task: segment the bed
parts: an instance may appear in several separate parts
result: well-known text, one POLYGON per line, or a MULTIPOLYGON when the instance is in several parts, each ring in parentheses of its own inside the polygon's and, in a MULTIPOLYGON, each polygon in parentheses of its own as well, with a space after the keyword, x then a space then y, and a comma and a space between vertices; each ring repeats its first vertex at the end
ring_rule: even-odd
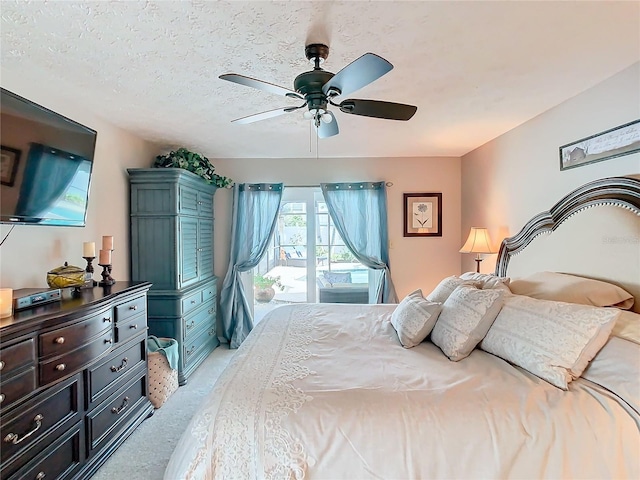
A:
MULTIPOLYGON (((598 212, 608 218, 615 209, 625 214, 614 221, 621 230, 605 230, 614 257, 628 249, 622 281, 617 261, 591 263, 592 271, 556 270, 580 282, 586 276, 629 293, 617 306, 630 310, 640 282, 638 250, 640 203, 640 180, 618 177, 594 181, 567 195, 551 209, 535 217, 521 232, 503 242, 495 276, 482 285, 479 279, 447 278, 427 297, 414 292, 397 305, 308 304, 283 306, 273 311, 252 331, 191 421, 170 460, 164 479, 334 479, 385 478, 389 479, 474 478, 640 478, 640 345, 634 342, 640 322, 636 312, 626 311, 623 323, 621 308, 577 304, 536 297, 550 283, 545 282, 532 296, 511 293, 511 287, 525 289, 537 284, 525 276, 532 272, 520 258, 541 238, 553 236, 578 217, 598 212), (575 376, 571 366, 550 364, 545 371, 536 357, 525 368, 512 358, 501 334, 512 320, 519 335, 536 322, 523 322, 529 304, 549 308, 544 330, 555 332, 555 322, 581 322, 583 318, 594 318, 593 336, 579 353, 585 371, 575 376), (460 311, 448 305, 468 294, 495 300, 481 314, 484 331, 476 344, 451 342, 458 333, 447 330, 447 321, 460 311), (422 316, 435 320, 428 339, 410 344, 401 320, 411 322, 421 307, 422 316), (442 303, 428 300, 441 294, 441 285, 460 282, 442 303), (523 280, 508 281, 512 267, 523 269, 523 280), (595 358, 582 358, 588 349, 595 358)), ((567 353, 578 347, 566 344, 567 353)), ((584 259, 574 263, 584 269, 584 259)))

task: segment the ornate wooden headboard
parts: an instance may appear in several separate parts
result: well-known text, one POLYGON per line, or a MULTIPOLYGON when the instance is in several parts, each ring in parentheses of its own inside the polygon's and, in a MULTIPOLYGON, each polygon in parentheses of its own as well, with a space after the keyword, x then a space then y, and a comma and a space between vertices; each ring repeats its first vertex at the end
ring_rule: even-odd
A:
POLYGON ((635 310, 640 312, 640 179, 632 177, 610 177, 589 182, 566 195, 549 210, 536 215, 515 236, 504 239, 499 250, 495 274, 501 276, 518 276, 542 270, 550 270, 581 275, 606 280, 619 285, 635 295, 636 301, 635 310), (552 241, 550 234, 566 223, 567 227, 552 236, 561 239, 552 241), (519 271, 514 268, 514 263, 520 263, 519 271), (526 248, 526 255, 518 255, 526 248), (528 260, 519 259, 529 256, 528 260), (517 254, 518 260, 513 262, 517 254))

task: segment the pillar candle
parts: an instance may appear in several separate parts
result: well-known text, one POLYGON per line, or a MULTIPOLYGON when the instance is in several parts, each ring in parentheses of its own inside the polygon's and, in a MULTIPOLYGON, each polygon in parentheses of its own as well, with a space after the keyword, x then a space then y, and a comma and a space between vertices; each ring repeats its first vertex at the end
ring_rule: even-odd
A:
POLYGON ((113 250, 114 248, 114 243, 113 236, 103 236, 102 239, 102 249, 105 250, 113 250))
POLYGON ((96 253, 95 246, 95 242, 84 242, 83 245, 83 257, 91 257, 95 258, 95 251, 96 253))
POLYGON ((10 317, 13 313, 13 307, 12 288, 0 288, 0 318, 10 317))
POLYGON ((97 262, 101 265, 110 265, 111 263, 111 250, 107 250, 101 249, 99 253, 99 262, 97 262))

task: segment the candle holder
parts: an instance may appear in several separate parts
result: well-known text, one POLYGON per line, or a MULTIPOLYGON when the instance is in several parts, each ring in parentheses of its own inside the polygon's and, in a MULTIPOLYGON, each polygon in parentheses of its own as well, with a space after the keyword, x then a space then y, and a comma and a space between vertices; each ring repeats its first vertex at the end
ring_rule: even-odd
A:
POLYGON ((85 271, 85 280, 81 288, 85 289, 88 288, 92 288, 98 285, 98 282, 93 279, 94 268, 92 262, 96 257, 82 257, 86 260, 87 264, 85 271))
POLYGON ((104 286, 110 286, 114 284, 115 280, 111 277, 110 272, 111 274, 111 265, 109 264, 99 264, 103 269, 101 275, 103 279, 103 280, 99 282, 99 285, 104 286))

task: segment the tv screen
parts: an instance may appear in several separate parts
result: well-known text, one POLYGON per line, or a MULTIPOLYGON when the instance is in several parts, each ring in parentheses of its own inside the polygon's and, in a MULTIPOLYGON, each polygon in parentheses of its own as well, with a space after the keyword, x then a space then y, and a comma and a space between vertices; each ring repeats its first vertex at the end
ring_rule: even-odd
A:
POLYGON ((62 226, 84 226, 85 223, 96 138, 95 131, 4 89, 1 89, 0 114, 1 159, 0 180, 0 223, 62 226))

